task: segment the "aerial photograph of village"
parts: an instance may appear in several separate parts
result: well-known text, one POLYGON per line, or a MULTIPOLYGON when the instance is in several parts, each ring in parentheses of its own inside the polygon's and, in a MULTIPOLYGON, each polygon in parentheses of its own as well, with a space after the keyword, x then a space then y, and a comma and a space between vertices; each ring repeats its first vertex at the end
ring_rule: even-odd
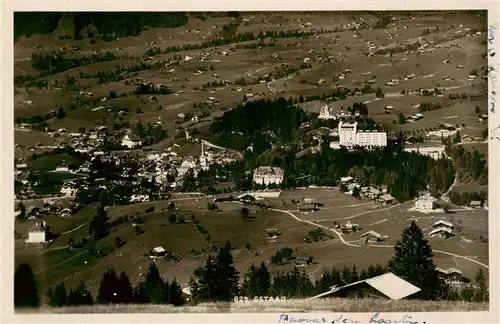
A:
POLYGON ((269 312, 281 310, 352 312, 381 311, 488 311, 489 305, 488 194, 488 98, 487 11, 447 11, 175 12, 14 12, 14 241, 14 304, 16 312, 87 313, 269 312))

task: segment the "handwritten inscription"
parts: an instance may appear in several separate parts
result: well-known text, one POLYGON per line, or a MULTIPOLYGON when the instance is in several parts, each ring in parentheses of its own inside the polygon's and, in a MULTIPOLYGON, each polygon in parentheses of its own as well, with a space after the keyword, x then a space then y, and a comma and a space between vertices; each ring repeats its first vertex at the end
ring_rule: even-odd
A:
MULTIPOLYGON (((333 324, 348 323, 366 323, 366 320, 362 322, 362 321, 355 319, 350 318, 344 315, 343 314, 331 320, 324 317, 298 317, 286 314, 281 314, 278 322, 283 323, 329 323, 333 324)), ((376 313, 370 317, 368 323, 387 324, 426 324, 426 321, 420 322, 411 315, 407 314, 398 319, 385 319, 378 313, 376 313)))
MULTIPOLYGON (((393 320, 383 319, 380 315, 379 313, 375 313, 370 319, 369 323, 393 324, 397 323, 400 324, 418 324, 419 322, 412 317, 413 316, 407 314, 405 315, 400 319, 393 320)), ((425 322, 422 322, 422 324, 425 324, 425 322)))
POLYGON ((330 323, 327 319, 323 317, 319 318, 302 318, 286 315, 288 314, 281 314, 279 320, 280 323, 330 323))
MULTIPOLYGON (((494 65, 490 63, 487 70, 488 74, 488 78, 490 82, 489 109, 490 113, 495 113, 496 103, 496 99, 497 77, 497 72, 494 65)), ((488 43, 491 45, 488 49, 488 53, 489 57, 493 58, 496 54, 495 43, 496 38, 497 24, 489 25, 488 32, 488 43)))

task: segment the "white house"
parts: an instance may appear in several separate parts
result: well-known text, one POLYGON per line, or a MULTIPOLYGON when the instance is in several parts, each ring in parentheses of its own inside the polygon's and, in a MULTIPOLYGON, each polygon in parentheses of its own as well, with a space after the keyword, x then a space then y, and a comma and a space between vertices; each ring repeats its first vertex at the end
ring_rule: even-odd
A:
POLYGON ((404 148, 405 153, 406 152, 414 152, 421 155, 428 156, 436 160, 440 159, 444 153, 445 149, 445 145, 409 145, 404 148))
POLYGON ((57 166, 55 170, 55 172, 68 172, 69 170, 68 166, 66 162, 63 162, 57 166))
POLYGON ((284 176, 283 170, 278 167, 262 166, 254 170, 253 181, 258 184, 262 184, 266 185, 273 184, 279 184, 283 182, 284 176))
POLYGON ((45 226, 45 222, 37 222, 37 224, 29 230, 28 234, 28 238, 26 239, 26 243, 36 244, 45 243, 46 241, 46 234, 44 226, 45 226))
POLYGON ((137 146, 141 146, 142 145, 142 141, 132 133, 129 133, 124 136, 122 140, 121 145, 127 147, 131 149, 137 146))
POLYGON ((428 213, 433 211, 435 207, 435 203, 438 199, 435 198, 429 195, 425 195, 425 196, 420 197, 415 201, 415 205, 414 209, 417 211, 424 213, 428 213))

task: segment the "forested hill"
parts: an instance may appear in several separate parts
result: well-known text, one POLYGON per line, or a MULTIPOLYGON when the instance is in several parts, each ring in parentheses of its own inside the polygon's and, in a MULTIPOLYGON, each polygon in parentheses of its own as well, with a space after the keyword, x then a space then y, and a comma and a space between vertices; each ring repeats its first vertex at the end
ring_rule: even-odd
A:
POLYGON ((211 135, 216 137, 216 141, 220 144, 239 150, 245 149, 249 145, 253 144, 254 148, 254 152, 261 152, 268 148, 270 138, 273 142, 288 143, 293 142, 296 138, 298 129, 302 123, 308 121, 309 117, 303 110, 293 105, 293 103, 283 98, 279 98, 276 100, 257 100, 240 105, 233 109, 224 113, 222 117, 216 119, 212 124, 210 128, 211 135))
POLYGON ((52 12, 16 12, 14 15, 14 39, 16 40, 22 36, 30 36, 37 33, 48 34, 52 33, 57 27, 60 20, 64 16, 72 20, 73 24, 73 35, 67 35, 75 39, 82 37, 81 32, 86 26, 93 25, 95 34, 86 36, 98 36, 105 40, 110 40, 118 37, 135 36, 139 34, 148 27, 161 27, 166 28, 179 27, 185 25, 188 20, 188 15, 184 12, 86 12, 74 13, 52 12))

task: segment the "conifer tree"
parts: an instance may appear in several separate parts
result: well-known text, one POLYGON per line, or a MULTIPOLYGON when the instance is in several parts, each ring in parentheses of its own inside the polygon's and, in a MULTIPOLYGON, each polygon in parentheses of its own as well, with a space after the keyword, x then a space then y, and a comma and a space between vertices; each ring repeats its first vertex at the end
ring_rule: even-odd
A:
POLYGON ((37 284, 35 276, 31 267, 28 263, 21 263, 18 267, 15 272, 14 279, 14 303, 15 307, 25 307, 36 308, 40 306, 40 300, 39 298, 37 284))
POLYGON ((87 305, 91 305, 94 303, 93 300, 91 293, 87 290, 85 285, 83 281, 80 281, 80 282, 79 286, 75 289, 71 289, 67 299, 67 305, 70 306, 87 305))
POLYGON ((193 277, 191 277, 188 284, 190 293, 190 300, 195 304, 197 304, 199 300, 199 297, 200 291, 197 279, 196 279, 193 277))
POLYGON ((49 305, 56 307, 61 307, 65 305, 67 301, 67 293, 64 282, 60 282, 56 287, 55 289, 49 288, 47 295, 49 298, 49 305))
POLYGON ((120 288, 120 282, 118 278, 114 269, 110 267, 103 275, 100 285, 97 298, 97 303, 101 304, 118 303, 121 297, 118 296, 120 288))
POLYGON ((395 246, 395 254, 388 264, 389 270, 396 275, 413 284, 422 290, 413 296, 413 298, 432 299, 437 299, 441 297, 445 283, 440 279, 432 258, 433 256, 432 250, 427 240, 424 239, 422 231, 413 220, 409 227, 403 230, 401 239, 395 246))
POLYGON ((257 289, 257 283, 256 285, 257 280, 256 276, 257 272, 257 268, 252 264, 245 274, 244 281, 242 287, 242 294, 246 296, 252 298, 250 297, 258 296, 257 289))
POLYGON ((481 302, 488 301, 489 298, 488 289, 485 278, 483 270, 480 268, 477 273, 475 278, 476 286, 477 286, 474 298, 476 302, 481 302))
POLYGON ((155 263, 151 263, 146 274, 145 287, 148 297, 149 302, 156 304, 166 303, 164 292, 165 290, 165 282, 161 276, 157 267, 155 263))
POLYGON ((271 283, 271 277, 269 272, 267 268, 264 263, 263 261, 257 271, 257 286, 258 290, 257 292, 259 296, 267 296, 269 292, 271 283))
POLYGON ((91 235, 92 236, 94 240, 98 240, 104 237, 108 234, 109 230, 109 226, 108 222, 109 218, 107 214, 102 205, 99 205, 97 210, 97 214, 92 220, 90 224, 89 231, 89 235, 91 235))
POLYGON ((134 290, 133 290, 132 286, 128 277, 124 271, 122 271, 119 278, 118 282, 117 297, 117 302, 122 303, 132 303, 133 301, 134 290))
POLYGON ((146 289, 145 284, 144 282, 140 282, 135 288, 134 286, 133 295, 133 302, 137 304, 144 304, 149 303, 148 295, 146 289))
POLYGON ((217 278, 217 283, 215 287, 215 298, 220 301, 228 301, 232 300, 234 296, 238 293, 238 272, 234 266, 232 256, 230 251, 231 247, 230 243, 231 242, 227 241, 224 247, 220 249, 216 258, 215 275, 216 280, 217 278))
POLYGON ((207 259, 205 267, 196 269, 194 274, 196 278, 197 285, 196 290, 192 289, 195 287, 190 287, 196 295, 197 301, 211 301, 216 299, 215 291, 215 287, 217 283, 215 269, 216 271, 216 267, 210 255, 207 259))
POLYGON ((185 302, 182 292, 182 290, 179 284, 174 277, 174 280, 170 283, 169 292, 169 303, 175 306, 180 306, 184 304, 185 302))

